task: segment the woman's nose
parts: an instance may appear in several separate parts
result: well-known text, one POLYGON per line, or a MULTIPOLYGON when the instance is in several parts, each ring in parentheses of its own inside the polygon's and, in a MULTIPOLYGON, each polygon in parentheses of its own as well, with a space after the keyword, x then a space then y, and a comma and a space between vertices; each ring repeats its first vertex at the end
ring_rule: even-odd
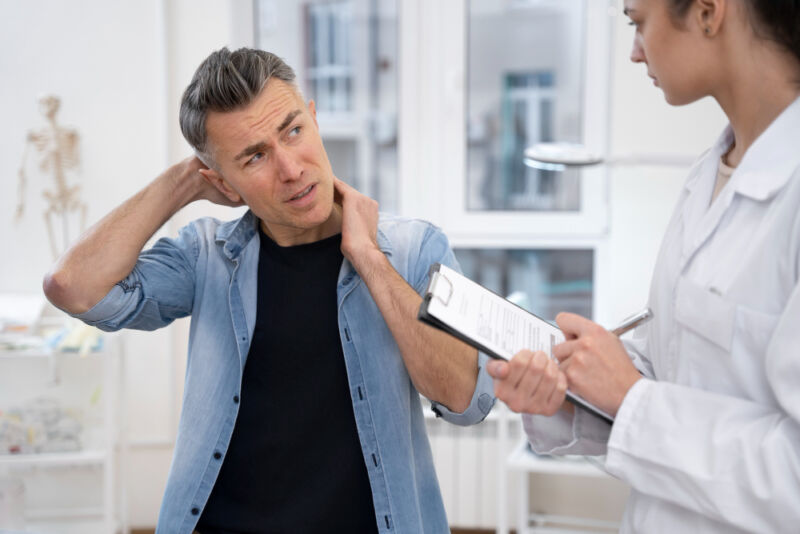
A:
POLYGON ((635 63, 646 62, 646 58, 638 37, 634 37, 633 43, 630 56, 630 60, 635 63))

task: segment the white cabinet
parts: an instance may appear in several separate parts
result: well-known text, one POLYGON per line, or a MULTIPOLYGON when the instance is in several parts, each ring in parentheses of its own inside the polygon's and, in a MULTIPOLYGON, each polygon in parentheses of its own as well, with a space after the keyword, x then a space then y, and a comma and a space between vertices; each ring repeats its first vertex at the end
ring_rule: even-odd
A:
POLYGON ((600 532, 617 531, 627 491, 626 486, 608 475, 588 459, 579 457, 559 458, 537 456, 528 449, 519 415, 510 411, 502 402, 497 401, 492 411, 482 423, 469 427, 458 427, 433 416, 428 403, 424 401, 425 418, 436 470, 450 526, 472 529, 493 529, 499 534, 508 534, 513 525, 518 534, 600 532))
POLYGON ((6 498, 23 506, 0 511, 0 532, 5 528, 17 531, 66 534, 113 533, 120 527, 121 512, 116 492, 118 397, 120 393, 120 352, 117 348, 118 340, 112 335, 104 339, 104 349, 82 357, 77 354, 37 350, 0 351, 0 417, 25 429, 28 446, 9 453, 7 442, 0 458, 0 492, 7 492, 6 498), (54 420, 80 423, 77 444, 69 438, 59 439, 59 430, 54 420), (46 439, 40 438, 37 433, 48 435, 46 439))
POLYGON ((526 439, 522 439, 507 459, 506 466, 507 472, 517 472, 518 487, 515 496, 518 501, 516 524, 516 533, 521 534, 606 532, 619 532, 619 522, 605 519, 588 517, 581 515, 532 512, 529 508, 531 502, 530 477, 537 475, 553 475, 583 479, 603 479, 611 477, 593 459, 581 457, 549 457, 537 455, 532 452, 526 439))

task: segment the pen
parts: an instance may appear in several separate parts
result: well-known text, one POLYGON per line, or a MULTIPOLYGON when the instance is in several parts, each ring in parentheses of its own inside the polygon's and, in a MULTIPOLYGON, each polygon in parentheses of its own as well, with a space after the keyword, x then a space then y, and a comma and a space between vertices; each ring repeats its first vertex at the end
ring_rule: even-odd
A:
POLYGON ((653 318, 653 314, 649 307, 635 314, 634 314, 622 321, 623 322, 610 332, 619 337, 620 336, 639 325, 644 323, 653 318))

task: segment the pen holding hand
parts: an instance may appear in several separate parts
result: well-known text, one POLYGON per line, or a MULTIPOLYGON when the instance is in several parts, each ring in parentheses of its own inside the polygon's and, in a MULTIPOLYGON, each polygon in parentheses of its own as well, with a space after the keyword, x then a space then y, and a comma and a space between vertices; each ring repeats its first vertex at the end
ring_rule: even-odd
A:
POLYGON ((648 308, 622 321, 620 325, 610 331, 589 320, 574 314, 562 313, 556 319, 567 340, 553 348, 554 361, 543 352, 520 351, 508 362, 496 360, 489 362, 487 370, 495 380, 495 395, 515 412, 548 415, 554 414, 564 402, 567 387, 608 414, 615 415, 628 390, 641 376, 632 363, 620 340, 619 336, 652 318, 652 313, 648 308))
MULTIPOLYGON (((553 355, 559 362, 560 370, 566 375, 570 390, 614 417, 629 389, 642 377, 631 361, 616 332, 623 333, 634 326, 627 324, 610 331, 588 319, 569 313, 561 313, 555 319, 567 340, 553 348, 553 355)), ((642 317, 637 324, 647 319, 642 317)))

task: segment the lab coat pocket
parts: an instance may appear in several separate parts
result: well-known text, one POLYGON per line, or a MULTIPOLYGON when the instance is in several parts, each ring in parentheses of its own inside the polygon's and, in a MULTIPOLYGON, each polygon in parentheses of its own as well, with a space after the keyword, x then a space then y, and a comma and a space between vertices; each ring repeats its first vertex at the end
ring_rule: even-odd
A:
POLYGON ((680 277, 677 287, 676 312, 676 320, 687 329, 709 341, 727 353, 731 350, 735 325, 736 305, 717 294, 689 280, 685 277, 680 277))
POLYGON ((757 356, 759 360, 765 353, 780 316, 759 311, 743 305, 737 305, 736 310, 734 345, 733 352, 757 356))

